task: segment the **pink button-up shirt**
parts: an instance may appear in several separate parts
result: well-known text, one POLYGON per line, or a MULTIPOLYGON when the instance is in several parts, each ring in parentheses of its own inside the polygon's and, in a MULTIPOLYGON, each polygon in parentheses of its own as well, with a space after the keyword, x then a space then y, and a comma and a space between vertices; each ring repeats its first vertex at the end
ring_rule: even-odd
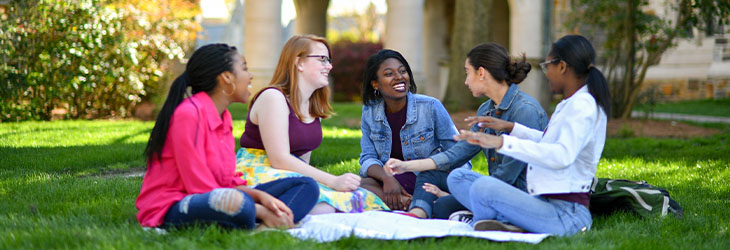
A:
POLYGON ((148 160, 147 168, 139 196, 136 201, 136 206, 138 210, 137 219, 144 227, 155 227, 161 225, 168 210, 172 205, 190 194, 206 193, 216 188, 233 187, 246 184, 245 180, 241 179, 242 174, 235 171, 235 144, 232 134, 232 117, 227 109, 219 116, 213 102, 204 91, 182 101, 175 111, 171 119, 165 143, 162 150, 161 161, 155 156, 148 160))

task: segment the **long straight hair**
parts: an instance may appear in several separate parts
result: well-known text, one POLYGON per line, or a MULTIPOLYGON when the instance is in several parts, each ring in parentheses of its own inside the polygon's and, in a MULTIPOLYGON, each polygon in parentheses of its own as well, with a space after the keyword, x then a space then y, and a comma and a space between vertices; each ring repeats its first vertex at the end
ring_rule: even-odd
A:
POLYGON ((594 66, 596 55, 594 48, 591 44, 585 37, 578 35, 567 35, 554 42, 548 55, 557 59, 565 61, 569 68, 572 68, 578 78, 584 79, 590 93, 594 98, 596 102, 603 110, 609 118, 611 114, 611 100, 610 93, 606 79, 600 70, 594 66))
POLYGON ((237 51, 235 47, 224 44, 210 44, 197 49, 190 58, 183 73, 178 77, 173 82, 165 102, 158 116, 145 149, 144 154, 148 161, 153 160, 153 156, 157 156, 157 160, 161 160, 161 153, 166 140, 172 115, 179 104, 186 98, 187 88, 191 86, 191 92, 195 94, 203 91, 209 93, 218 85, 217 76, 226 71, 232 72, 233 61, 237 51))
MULTIPOLYGON (((297 76, 298 72, 295 63, 295 59, 304 60, 309 55, 314 44, 318 42, 324 44, 328 51, 329 57, 331 58, 331 50, 329 44, 324 38, 312 35, 295 35, 287 41, 283 48, 276 68, 269 86, 276 87, 288 96, 291 105, 298 119, 302 120, 303 115, 300 111, 300 106, 299 85, 297 76)), ((312 117, 319 118, 328 118, 332 113, 332 108, 329 102, 330 96, 330 92, 329 85, 315 90, 309 100, 310 104, 309 110, 312 117)))

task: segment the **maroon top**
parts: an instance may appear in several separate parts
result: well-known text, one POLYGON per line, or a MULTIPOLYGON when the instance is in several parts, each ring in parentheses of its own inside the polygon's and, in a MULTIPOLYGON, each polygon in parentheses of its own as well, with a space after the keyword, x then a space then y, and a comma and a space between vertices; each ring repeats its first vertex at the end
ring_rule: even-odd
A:
MULTIPOLYGON (((407 105, 400 110, 393 113, 386 112, 386 118, 389 124, 392 134, 392 147, 390 157, 395 159, 404 160, 401 143, 400 135, 400 131, 405 123, 407 118, 407 105)), ((417 176, 412 172, 405 172, 405 173, 393 175, 396 179, 401 185, 409 194, 413 195, 415 189, 416 179, 417 176)))
POLYGON ((404 160, 401 143, 400 135, 400 131, 404 125, 406 121, 407 109, 407 105, 400 110, 392 113, 385 111, 386 118, 389 124, 392 136, 392 147, 390 157, 395 159, 404 160))
POLYGON ((544 194, 540 196, 547 198, 562 200, 577 203, 584 205, 587 208, 589 208, 590 198, 590 194, 588 193, 564 193, 560 194, 544 194))
MULTIPOLYGON (((298 157, 317 148, 321 144, 323 137, 321 124, 319 118, 316 118, 312 123, 304 123, 298 119, 287 98, 287 103, 290 113, 288 117, 289 125, 288 133, 289 135, 289 139, 290 153, 298 157)), ((250 110, 249 110, 244 132, 241 137, 240 142, 241 147, 248 148, 265 150, 262 142, 259 126, 250 121, 250 110)), ((258 96, 257 94, 252 101, 249 107, 252 107, 258 96)), ((281 91, 274 87, 269 87, 264 89, 274 89, 281 91)), ((262 90, 259 94, 263 92, 262 90)))

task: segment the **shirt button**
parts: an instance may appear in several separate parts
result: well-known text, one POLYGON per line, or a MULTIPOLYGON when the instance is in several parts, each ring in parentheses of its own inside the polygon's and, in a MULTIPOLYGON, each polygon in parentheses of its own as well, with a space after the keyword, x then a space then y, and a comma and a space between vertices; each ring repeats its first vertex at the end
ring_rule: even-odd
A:
POLYGON ((512 145, 508 145, 508 149, 512 149, 512 145))
POLYGON ((533 170, 533 167, 531 166, 530 165, 529 170, 533 170))
POLYGON ((495 158, 494 157, 490 157, 490 161, 493 162, 495 161, 495 158))
POLYGON ((424 141, 424 137, 422 135, 420 138, 421 141, 424 141))
POLYGON ((408 142, 404 142, 404 145, 408 145, 408 142))

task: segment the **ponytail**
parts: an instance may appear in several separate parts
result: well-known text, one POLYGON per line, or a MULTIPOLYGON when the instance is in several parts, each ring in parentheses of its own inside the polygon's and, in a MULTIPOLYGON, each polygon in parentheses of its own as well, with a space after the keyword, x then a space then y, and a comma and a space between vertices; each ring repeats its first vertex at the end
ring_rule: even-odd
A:
POLYGON ((153 156, 157 156, 157 160, 161 160, 161 153, 166 140, 171 118, 178 105, 183 101, 187 92, 187 88, 190 87, 193 94, 201 92, 210 92, 214 90, 218 83, 217 77, 222 73, 226 71, 232 71, 233 59, 237 53, 236 48, 225 44, 208 44, 196 50, 189 59, 183 74, 176 78, 172 84, 166 100, 158 116, 144 152, 144 155, 149 162, 153 156))
POLYGON ((591 65, 588 70, 588 74, 587 76, 586 83, 588 86, 589 93, 593 96, 596 102, 603 110, 607 117, 611 116, 610 90, 609 92, 607 81, 601 71, 596 68, 596 67, 591 65))
POLYGON ((189 83, 189 78, 187 72, 185 72, 174 80, 171 87, 165 102, 157 118, 149 139, 148 143, 145 149, 144 154, 147 159, 151 159, 153 155, 157 155, 158 161, 161 157, 161 152, 165 142, 171 118, 175 110, 185 97, 189 83))

